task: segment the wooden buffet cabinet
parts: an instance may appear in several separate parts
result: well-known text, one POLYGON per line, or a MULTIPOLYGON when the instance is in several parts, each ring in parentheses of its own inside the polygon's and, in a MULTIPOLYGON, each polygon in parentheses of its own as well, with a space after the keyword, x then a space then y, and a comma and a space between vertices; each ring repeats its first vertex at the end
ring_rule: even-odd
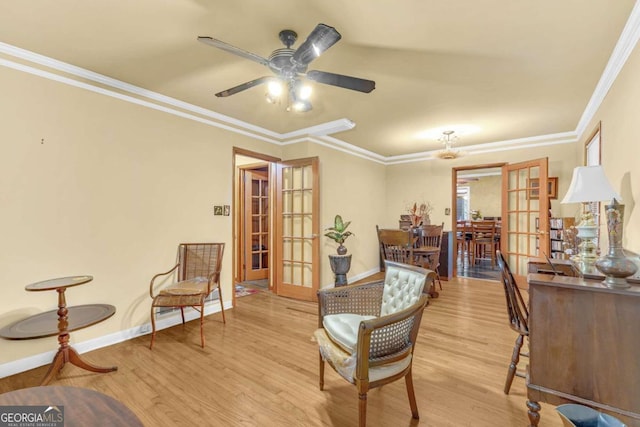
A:
POLYGON ((527 378, 527 402, 530 426, 537 426, 540 418, 540 401, 556 405, 569 402, 579 403, 610 413, 619 418, 631 427, 640 427, 640 285, 622 290, 609 289, 596 280, 587 280, 576 277, 556 276, 545 274, 529 274, 529 338, 530 356, 527 378))

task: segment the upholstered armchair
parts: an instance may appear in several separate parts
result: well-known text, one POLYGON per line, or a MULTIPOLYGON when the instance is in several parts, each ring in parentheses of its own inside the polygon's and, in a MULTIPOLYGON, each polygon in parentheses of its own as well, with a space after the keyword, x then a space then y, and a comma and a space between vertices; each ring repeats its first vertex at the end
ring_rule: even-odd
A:
POLYGON ((404 378, 406 383, 409 402, 413 418, 419 418, 411 374, 413 353, 423 311, 428 301, 428 295, 423 293, 425 282, 433 280, 436 273, 419 267, 386 261, 385 278, 380 281, 320 290, 318 294, 319 300, 319 328, 313 333, 319 346, 319 386, 322 391, 324 387, 324 363, 326 362, 348 381, 356 386, 359 396, 359 426, 366 426, 367 393, 371 389, 404 378))

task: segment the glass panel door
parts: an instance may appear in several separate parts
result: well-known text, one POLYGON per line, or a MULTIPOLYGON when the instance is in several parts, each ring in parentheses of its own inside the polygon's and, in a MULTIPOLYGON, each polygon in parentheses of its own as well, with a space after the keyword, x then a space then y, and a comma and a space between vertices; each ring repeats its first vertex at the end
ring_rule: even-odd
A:
POLYGON ((544 158, 515 164, 503 165, 502 218, 501 250, 518 284, 525 284, 529 258, 543 257, 549 254, 549 201, 547 192, 548 168, 548 159, 544 158))
POLYGON ((277 165, 277 204, 276 208, 277 216, 276 291, 279 295, 312 301, 316 299, 316 295, 319 285, 319 228, 318 211, 319 207, 318 178, 318 158, 310 158, 282 162, 277 165))

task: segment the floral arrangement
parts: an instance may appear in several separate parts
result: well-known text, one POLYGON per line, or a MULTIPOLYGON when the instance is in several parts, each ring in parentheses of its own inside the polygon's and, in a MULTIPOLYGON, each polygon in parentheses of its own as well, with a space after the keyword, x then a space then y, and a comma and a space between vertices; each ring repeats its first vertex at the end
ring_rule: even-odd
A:
POLYGON ((423 202, 419 204, 415 202, 407 208, 408 214, 409 212, 412 227, 418 227, 423 223, 427 223, 430 214, 433 210, 433 206, 428 202, 423 202))
POLYGON ((470 213, 473 220, 477 220, 482 218, 482 214, 480 210, 471 210, 470 213))

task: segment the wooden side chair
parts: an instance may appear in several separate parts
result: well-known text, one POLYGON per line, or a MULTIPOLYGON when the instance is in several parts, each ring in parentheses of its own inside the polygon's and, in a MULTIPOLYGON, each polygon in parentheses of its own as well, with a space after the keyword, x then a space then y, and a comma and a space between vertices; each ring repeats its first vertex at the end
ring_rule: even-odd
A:
POLYGON ((439 225, 423 225, 422 227, 421 234, 418 239, 418 246, 425 247, 430 247, 437 248, 437 252, 432 252, 422 256, 421 264, 424 268, 435 271, 434 285, 436 281, 442 291, 442 284, 439 275, 438 269, 440 265, 440 256, 442 245, 442 239, 444 226, 444 222, 439 225))
POLYGON ((492 269, 496 263, 496 257, 495 252, 497 248, 496 235, 496 225, 494 221, 476 221, 472 223, 472 237, 471 241, 472 255, 472 265, 474 265, 478 259, 490 259, 492 269))
POLYGON ((384 260, 406 264, 414 264, 415 260, 413 252, 413 248, 416 238, 409 230, 391 229, 378 229, 378 237, 382 254, 384 260))
POLYGON ((366 423, 367 394, 370 389, 404 378, 413 419, 419 418, 412 377, 412 358, 423 311, 428 301, 428 296, 423 293, 425 282, 433 278, 435 272, 418 267, 386 261, 384 280, 373 282, 318 290, 319 313, 317 330, 313 333, 319 345, 319 389, 324 389, 324 365, 325 361, 345 379, 356 386, 359 397, 359 426, 364 427, 366 423))
POLYGON ((472 235, 472 227, 468 225, 466 221, 457 221, 456 228, 456 239, 457 251, 459 255, 461 262, 464 266, 465 258, 470 265, 471 264, 471 260, 470 243, 472 235))
POLYGON ((528 309, 508 265, 501 252, 497 250, 497 262, 502 274, 502 280, 506 297, 507 309, 511 328, 519 334, 515 342, 504 388, 504 393, 508 395, 515 375, 524 378, 525 374, 517 371, 520 356, 528 357, 528 353, 522 353, 522 349, 524 338, 529 336, 528 321, 528 309))
POLYGON ((156 312, 159 307, 171 307, 180 308, 183 324, 185 323, 184 308, 191 307, 200 312, 200 329, 201 347, 205 347, 205 339, 203 330, 205 298, 217 289, 221 308, 223 323, 226 323, 225 318, 222 295, 220 285, 220 276, 224 247, 224 243, 184 243, 179 245, 178 252, 178 263, 167 272, 157 274, 151 279, 150 288, 150 295, 152 299, 151 312, 151 319, 152 331, 150 347, 152 350, 156 335, 156 312), (155 293, 156 280, 169 275, 177 272, 176 281, 155 293))

